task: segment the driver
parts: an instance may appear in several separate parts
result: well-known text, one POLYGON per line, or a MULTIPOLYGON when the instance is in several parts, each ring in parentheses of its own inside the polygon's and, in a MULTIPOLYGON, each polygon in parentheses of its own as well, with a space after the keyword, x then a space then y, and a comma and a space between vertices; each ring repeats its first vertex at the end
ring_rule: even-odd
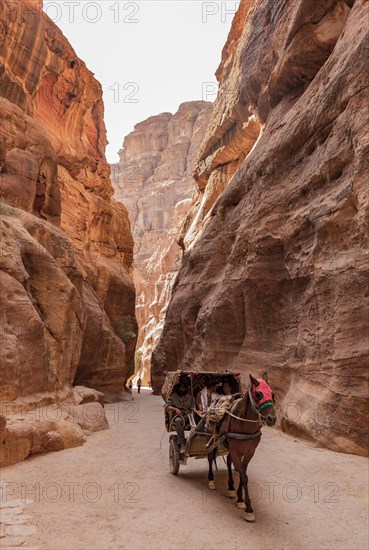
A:
POLYGON ((185 383, 181 382, 174 387, 174 390, 168 398, 166 402, 165 409, 169 416, 169 425, 174 424, 177 434, 177 441, 180 448, 180 452, 184 452, 186 442, 184 430, 188 423, 188 415, 194 407, 195 403, 193 398, 188 391, 188 387, 185 383))

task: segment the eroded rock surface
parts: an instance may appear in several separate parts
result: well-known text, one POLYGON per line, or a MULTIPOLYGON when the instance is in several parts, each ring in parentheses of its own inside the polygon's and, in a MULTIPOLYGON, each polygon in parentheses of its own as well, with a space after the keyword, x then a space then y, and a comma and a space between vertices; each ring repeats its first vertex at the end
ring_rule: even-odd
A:
POLYGON ((363 22, 369 20, 369 2, 347 0, 276 2, 272 0, 243 0, 224 51, 222 64, 218 71, 220 90, 209 129, 197 162, 198 200, 183 228, 182 241, 186 251, 174 288, 161 340, 154 353, 152 377, 156 391, 160 391, 166 371, 178 369, 241 369, 245 382, 249 372, 257 374, 267 370, 277 399, 280 424, 284 430, 309 438, 336 450, 361 454, 368 454, 368 260, 369 55, 369 28, 363 22))
MULTIPOLYGON (((56 25, 40 10, 41 2, 2 0, 0 14, 0 76, 1 86, 0 109, 0 221, 1 381, 0 396, 2 410, 15 412, 73 399, 72 384, 95 388, 111 398, 121 397, 127 379, 133 370, 134 351, 137 329, 134 310, 135 294, 132 278, 133 243, 127 212, 124 206, 112 200, 113 190, 110 180, 110 169, 105 157, 106 138, 101 86, 79 58, 56 25)), ((33 453, 31 440, 27 444, 33 453)))
POLYGON ((140 329, 137 356, 137 365, 144 381, 148 381, 151 356, 161 332, 173 282, 180 265, 182 252, 176 241, 179 228, 193 201, 193 197, 196 185, 192 176, 195 158, 206 130, 211 110, 211 105, 205 101, 183 103, 175 114, 165 113, 152 117, 136 125, 134 131, 124 139, 123 148, 120 152, 120 162, 112 167, 112 179, 116 192, 115 197, 126 205, 129 212, 135 244, 134 278, 137 291, 137 300, 136 313, 140 329))

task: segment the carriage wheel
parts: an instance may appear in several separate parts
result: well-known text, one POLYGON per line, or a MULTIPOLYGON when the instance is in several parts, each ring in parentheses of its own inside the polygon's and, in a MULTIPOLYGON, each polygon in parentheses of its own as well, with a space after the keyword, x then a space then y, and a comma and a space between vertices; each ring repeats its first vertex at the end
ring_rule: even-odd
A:
POLYGON ((170 470, 173 475, 177 475, 179 471, 179 454, 174 440, 170 438, 169 447, 169 462, 170 470))

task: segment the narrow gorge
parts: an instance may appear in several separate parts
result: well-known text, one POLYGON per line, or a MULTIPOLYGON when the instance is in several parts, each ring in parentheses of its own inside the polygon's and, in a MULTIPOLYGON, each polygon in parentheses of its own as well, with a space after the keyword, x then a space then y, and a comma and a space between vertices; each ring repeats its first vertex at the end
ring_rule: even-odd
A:
POLYGON ((86 1, 0 0, 0 547, 4 550, 188 550, 200 548, 247 550, 368 550, 369 348, 369 0, 242 0, 238 2, 86 1))
POLYGON ((240 0, 216 74, 220 89, 214 104, 191 97, 175 113, 156 114, 136 125, 124 139, 117 163, 109 164, 105 153, 107 144, 102 87, 57 26, 42 9, 42 0, 0 0, 0 305, 1 309, 0 466, 8 466, 37 453, 84 445, 87 435, 109 428, 103 404, 133 400, 126 381, 140 377, 159 395, 168 371, 240 371, 246 391, 249 376, 268 371, 278 406, 278 427, 289 434, 338 452, 368 456, 369 272, 369 188, 368 184, 369 56, 369 2, 361 0, 240 0))

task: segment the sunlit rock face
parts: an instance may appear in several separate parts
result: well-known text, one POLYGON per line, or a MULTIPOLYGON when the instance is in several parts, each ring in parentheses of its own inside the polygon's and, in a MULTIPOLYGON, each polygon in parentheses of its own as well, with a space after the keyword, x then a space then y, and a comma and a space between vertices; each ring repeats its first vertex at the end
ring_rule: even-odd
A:
POLYGON ((174 278, 180 266, 182 252, 176 241, 179 228, 187 212, 194 202, 196 184, 192 176, 195 158, 206 130, 212 106, 205 101, 183 103, 176 114, 164 113, 150 118, 136 125, 134 131, 125 138, 119 163, 112 166, 112 180, 116 191, 115 198, 125 204, 128 208, 135 244, 135 262, 134 276, 137 292, 137 300, 136 313, 140 329, 136 362, 145 381, 149 380, 149 369, 152 351, 159 338, 174 278))
POLYGON ((166 371, 178 369, 241 370, 245 384, 248 373, 259 374, 266 370, 275 393, 280 426, 286 431, 308 438, 332 449, 364 455, 368 453, 368 257, 369 56, 369 27, 362 22, 369 20, 369 3, 362 0, 339 0, 279 2, 272 0, 243 1, 235 19, 218 73, 220 90, 208 131, 198 158, 195 173, 200 189, 197 203, 188 216, 182 232, 182 241, 185 252, 182 265, 175 283, 161 339, 153 355, 152 377, 156 391, 160 391, 166 371))
POLYGON ((40 8, 40 2, 2 0, 0 14, 0 76, 1 82, 0 113, 0 138, 1 252, 0 256, 1 346, 1 377, 0 400, 14 412, 20 407, 33 407, 72 398, 72 383, 87 386, 103 391, 109 397, 119 397, 133 368, 134 350, 137 331, 134 309, 135 295, 132 278, 133 242, 126 208, 112 200, 113 191, 110 180, 110 169, 105 157, 106 136, 101 86, 78 57, 62 33, 40 8))

